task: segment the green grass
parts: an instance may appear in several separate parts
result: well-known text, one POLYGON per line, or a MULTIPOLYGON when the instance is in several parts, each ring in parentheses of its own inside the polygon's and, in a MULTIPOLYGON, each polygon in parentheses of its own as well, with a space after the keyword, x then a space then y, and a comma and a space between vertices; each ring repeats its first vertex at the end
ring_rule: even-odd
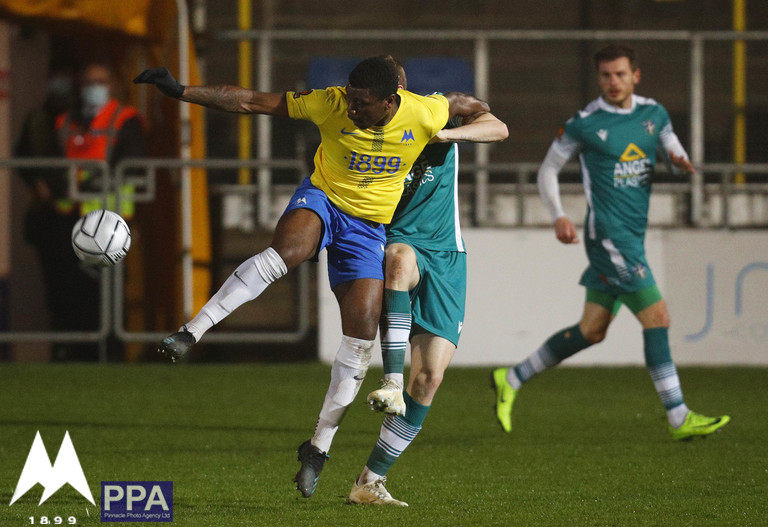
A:
POLYGON ((389 473, 388 487, 394 496, 410 503, 407 509, 358 507, 344 503, 354 477, 363 467, 378 435, 381 417, 365 408, 363 396, 376 386, 381 371, 371 371, 336 438, 314 497, 301 499, 291 480, 298 468, 294 449, 311 434, 329 379, 329 367, 316 364, 266 365, 2 365, 0 374, 0 527, 30 526, 30 518, 76 516, 78 525, 98 525, 101 480, 172 480, 174 484, 174 525, 195 526, 381 525, 660 526, 754 526, 768 524, 768 370, 739 368, 680 369, 686 401, 693 409, 709 415, 729 413, 734 420, 719 433, 702 441, 673 442, 668 435, 663 411, 644 368, 559 368, 544 374, 523 388, 516 403, 512 434, 504 434, 496 424, 487 369, 450 369, 420 435, 389 473), (38 507, 42 487, 37 486, 12 506, 8 506, 36 431, 40 431, 51 459, 55 457, 65 431, 69 431, 97 504, 95 508, 67 485, 38 507))

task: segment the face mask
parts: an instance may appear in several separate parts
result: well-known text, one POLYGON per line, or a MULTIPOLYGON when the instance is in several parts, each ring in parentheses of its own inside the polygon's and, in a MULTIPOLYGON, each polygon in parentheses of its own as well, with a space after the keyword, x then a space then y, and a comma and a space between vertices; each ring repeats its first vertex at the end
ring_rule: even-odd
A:
POLYGON ((82 101, 84 106, 89 108, 98 109, 105 105, 108 101, 109 97, 109 87, 104 84, 93 84, 83 88, 81 92, 82 101))

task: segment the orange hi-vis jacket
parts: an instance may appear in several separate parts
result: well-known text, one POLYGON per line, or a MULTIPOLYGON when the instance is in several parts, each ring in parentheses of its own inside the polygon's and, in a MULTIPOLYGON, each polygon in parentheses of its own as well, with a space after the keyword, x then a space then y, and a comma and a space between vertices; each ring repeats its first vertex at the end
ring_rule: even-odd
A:
MULTIPOLYGON (((127 120, 139 116, 138 110, 131 106, 123 105, 115 99, 110 99, 93 119, 87 129, 71 119, 68 112, 57 117, 56 126, 64 155, 68 159, 101 160, 109 162, 120 131, 127 120)), ((129 220, 134 214, 134 203, 130 198, 124 199, 134 193, 133 185, 123 185, 121 192, 121 214, 129 220)), ((103 208, 103 200, 86 200, 81 204, 80 213, 85 214, 93 210, 103 208)), ((84 183, 94 176, 88 169, 78 169, 78 183, 84 183)), ((72 200, 64 200, 59 207, 71 210, 73 206, 72 200)), ((110 195, 108 201, 112 204, 106 208, 114 208, 114 195, 110 195)))

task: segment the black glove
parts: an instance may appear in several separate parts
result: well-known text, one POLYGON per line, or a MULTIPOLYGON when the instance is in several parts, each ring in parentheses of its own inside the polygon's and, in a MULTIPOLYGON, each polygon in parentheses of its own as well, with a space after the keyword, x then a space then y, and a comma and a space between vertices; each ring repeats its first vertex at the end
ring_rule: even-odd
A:
POLYGON ((146 69, 132 81, 137 84, 142 83, 152 84, 156 85, 161 92, 169 97, 180 98, 186 88, 175 79, 167 68, 153 68, 151 69, 146 69))

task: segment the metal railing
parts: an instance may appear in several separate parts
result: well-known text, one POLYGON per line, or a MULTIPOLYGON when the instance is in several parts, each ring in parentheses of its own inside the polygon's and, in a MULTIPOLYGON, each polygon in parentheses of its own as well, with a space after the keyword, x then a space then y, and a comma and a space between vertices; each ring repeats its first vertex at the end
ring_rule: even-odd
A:
MULTIPOLYGON (((32 169, 59 168, 66 171, 68 176, 68 197, 77 203, 98 198, 106 208, 110 194, 115 196, 115 210, 120 210, 120 203, 127 198, 120 192, 126 182, 136 186, 136 192, 129 196, 133 202, 153 202, 156 198, 156 182, 159 170, 169 170, 168 177, 176 177, 180 187, 183 179, 191 177, 188 168, 213 169, 256 169, 264 167, 294 170, 299 180, 307 175, 306 165, 298 160, 272 160, 268 161, 224 159, 209 160, 147 159, 125 159, 112 170, 104 161, 73 160, 56 158, 0 159, 0 175, 14 169, 32 169), (80 189, 77 180, 78 169, 98 169, 98 191, 80 189), (136 171, 142 171, 142 176, 135 175, 136 171)), ((124 265, 100 269, 100 297, 101 307, 98 331, 0 331, 0 342, 100 342, 99 360, 106 361, 106 338, 112 334, 124 342, 156 342, 165 337, 172 328, 165 332, 128 331, 124 325, 125 285, 124 265)), ((206 342, 233 343, 291 343, 301 341, 310 331, 310 276, 307 263, 297 268, 296 315, 297 325, 290 331, 237 332, 217 331, 206 334, 206 342)), ((192 291, 191 270, 192 210, 188 203, 182 206, 182 259, 184 264, 185 284, 184 290, 185 304, 191 303, 192 291)), ((242 186, 235 191, 254 194, 266 191, 272 200, 272 192, 281 186, 271 184, 266 189, 254 186, 242 186)))
MULTIPOLYGON (((0 342, 29 342, 40 341, 73 342, 104 343, 111 330, 112 322, 111 314, 112 291, 109 285, 111 281, 111 269, 105 269, 100 275, 101 295, 100 320, 97 331, 0 331, 0 342)), ((45 168, 66 170, 68 177, 68 194, 74 201, 81 201, 85 199, 79 192, 77 181, 77 168, 90 169, 97 171, 101 174, 109 174, 109 168, 106 162, 94 160, 82 160, 75 163, 71 160, 58 158, 37 158, 35 159, 0 159, 0 172, 9 173, 7 169, 32 169, 45 168)), ((109 191, 109 177, 102 177, 100 181, 102 192, 99 196, 106 202, 109 191)), ((102 344, 98 353, 102 359, 106 359, 106 347, 102 344)))
MULTIPOLYGON (((670 216, 677 219, 667 223, 667 226, 688 226, 710 228, 768 227, 768 164, 742 164, 711 163, 698 165, 694 174, 673 174, 664 167, 656 167, 652 198, 661 195, 671 196, 686 204, 684 214, 676 210, 670 216), (764 206, 756 206, 763 214, 738 223, 733 216, 733 203, 736 197, 745 195, 756 196, 765 199, 764 206), (702 184, 703 208, 699 213, 698 221, 693 218, 692 202, 696 187, 702 184), (733 183, 733 174, 749 174, 760 176, 760 181, 733 183), (708 182, 713 179, 717 182, 708 182)), ((529 214, 531 206, 540 208, 538 188, 536 181, 539 163, 492 163, 481 165, 474 163, 461 163, 460 174, 471 181, 460 186, 471 195, 471 225, 481 227, 550 227, 549 217, 542 222, 532 221, 529 214), (501 224, 493 213, 495 199, 502 195, 514 196, 516 217, 514 221, 501 224), (502 175, 492 182, 492 175, 502 175)), ((562 196, 583 195, 578 163, 568 163, 560 174, 570 176, 571 183, 560 183, 560 189, 562 196)))
MULTIPOLYGON (((428 50, 434 42, 460 42, 468 44, 466 54, 472 56, 475 74, 475 95, 488 101, 492 74, 491 61, 495 46, 508 42, 658 42, 679 42, 688 44, 690 136, 688 140, 690 157, 694 165, 701 166, 705 161, 705 44, 713 42, 768 42, 768 30, 735 31, 637 30, 545 30, 500 29, 444 30, 431 28, 402 30, 382 29, 341 30, 333 29, 235 29, 214 31, 212 38, 223 41, 253 41, 257 43, 257 54, 255 62, 257 90, 269 91, 275 70, 274 64, 281 51, 274 48, 276 42, 348 42, 359 43, 356 53, 365 53, 366 44, 372 54, 380 53, 380 42, 402 42, 425 43, 428 50)), ((475 148, 477 162, 476 177, 479 204, 475 217, 481 225, 489 221, 482 206, 484 185, 490 175, 485 167, 490 158, 490 145, 478 144, 475 148)), ((693 175, 690 196, 690 215, 693 225, 700 226, 705 218, 705 186, 701 171, 693 175)), ((267 118, 259 119, 258 140, 263 149, 259 154, 264 158, 270 157, 271 131, 267 118)), ((270 177, 267 170, 258 177, 270 177)), ((307 46, 314 54, 315 48, 307 46)))
MULTIPOLYGON (((156 201, 156 177, 173 177, 180 187, 182 177, 190 177, 188 169, 227 170, 268 168, 294 170, 299 180, 308 174, 306 164, 298 159, 269 161, 228 159, 202 160, 155 159, 127 159, 118 164, 112 172, 104 162, 60 159, 0 159, 0 174, 9 173, 6 169, 29 168, 63 168, 69 175, 70 198, 80 201, 97 198, 107 204, 107 196, 126 182, 136 184, 137 192, 130 197, 139 203, 156 201), (76 177, 78 167, 97 169, 104 176, 98 181, 100 192, 83 192, 78 188, 76 177), (136 176, 135 171, 141 171, 144 175, 136 176), (169 171, 161 176, 159 170, 169 171)), ((460 165, 461 177, 469 175, 469 183, 461 182, 462 194, 470 196, 470 226, 489 227, 549 227, 549 221, 531 221, 530 207, 541 208, 535 179, 538 163, 498 163, 481 166, 488 176, 475 180, 477 164, 460 165), (502 195, 512 196, 516 205, 515 220, 504 225, 494 223, 493 200, 502 195)), ((165 337, 167 332, 130 331, 125 328, 124 267, 119 265, 101 270, 101 317, 97 331, 88 332, 36 331, 0 331, 0 342, 56 341, 63 342, 104 342, 109 334, 127 342, 156 342, 165 337)), ((721 218, 708 227, 729 228, 737 227, 732 220, 733 200, 745 195, 764 197, 768 210, 768 164, 703 164, 696 167, 697 172, 708 178, 703 190, 721 210, 721 218), (731 176, 736 173, 758 174, 763 182, 733 184, 731 176)), ((234 343, 296 342, 305 337, 310 327, 310 279, 307 264, 298 267, 298 286, 296 294, 296 327, 290 331, 231 332, 217 330, 206 335, 205 342, 234 343)), ((288 198, 295 185, 269 183, 265 185, 221 185, 211 189, 210 193, 257 195, 267 193, 267 204, 288 198)), ((691 176, 669 176, 670 181, 654 183, 654 194, 668 194, 689 201, 695 184, 691 176)), ((185 272, 191 272, 191 206, 183 206, 182 228, 187 235, 182 248, 182 259, 190 266, 185 272)), ((574 182, 560 184, 563 196, 584 194, 578 181, 578 165, 568 164, 562 172, 574 182)), ((683 218, 676 210, 672 216, 679 219, 677 226, 694 226, 689 214, 683 218)), ((738 227, 767 227, 768 218, 759 219, 738 227)), ((184 287, 185 298, 192 299, 191 273, 184 287)), ((116 191, 116 211, 124 198, 116 191)), ((106 348, 100 352, 101 360, 106 360, 106 348)), ((658 173, 663 179, 666 174, 663 170, 658 173)))
MULTIPOLYGON (((148 181, 157 178, 158 169, 176 170, 180 172, 180 178, 192 177, 184 168, 197 168, 209 170, 226 170, 270 168, 295 170, 300 180, 307 176, 306 164, 298 160, 272 160, 268 161, 228 159, 189 160, 167 159, 125 159, 115 166, 115 187, 120 189, 128 171, 145 170, 148 181)), ((298 342, 306 336, 310 328, 309 299, 309 271, 306 264, 298 266, 298 286, 296 298, 297 312, 297 327, 291 331, 231 332, 217 331, 206 334, 205 342, 224 343, 291 343, 298 342)), ((128 331, 124 328, 123 305, 124 269, 119 265, 116 269, 114 332, 120 339, 132 342, 155 342, 165 337, 168 333, 128 331)), ((188 204, 182 204, 182 262, 184 278, 184 306, 191 306, 192 294, 192 207, 188 204)), ((264 201, 269 203, 274 189, 274 184, 263 187, 252 185, 243 185, 237 188, 237 192, 256 195, 264 191, 269 197, 264 201)), ((185 308, 185 318, 190 318, 193 313, 185 308)), ((147 188, 154 188, 153 184, 147 188)))

